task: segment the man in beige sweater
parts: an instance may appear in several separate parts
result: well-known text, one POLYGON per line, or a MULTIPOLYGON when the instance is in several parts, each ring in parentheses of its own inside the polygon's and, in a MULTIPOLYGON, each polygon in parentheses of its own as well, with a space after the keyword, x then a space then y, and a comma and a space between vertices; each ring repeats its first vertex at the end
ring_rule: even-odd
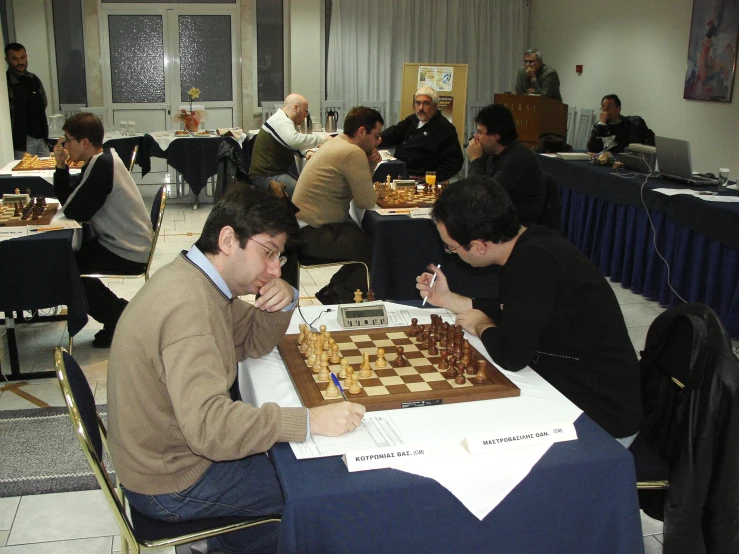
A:
MULTIPOLYGON (((214 207, 196 244, 154 275, 131 301, 117 325, 108 368, 109 443, 113 461, 130 504, 150 517, 169 521, 214 517, 281 513, 284 499, 272 462, 264 453, 277 441, 305 441, 310 434, 341 435, 360 425, 365 407, 348 401, 317 408, 283 408, 270 402, 258 408, 232 399, 230 392, 236 381, 238 362, 248 357, 260 357, 271 351, 285 332, 298 299, 298 291, 280 278, 285 243, 297 239, 298 229, 294 217, 280 201, 254 188, 234 188, 214 207), (238 296, 259 293, 254 306, 241 300, 238 296)), ((279 525, 269 524, 209 539, 210 549, 230 553, 275 551, 279 525)))
MULTIPOLYGON (((368 209, 374 207, 376 200, 372 177, 380 158, 377 151, 384 122, 382 116, 375 110, 360 106, 352 109, 345 118, 342 134, 322 145, 310 159, 299 177, 293 200, 299 211, 297 215, 301 230, 302 243, 300 249, 302 255, 317 259, 354 260, 364 262, 369 268, 372 252, 372 237, 361 229, 350 217, 349 208, 352 198, 357 208, 368 209)), ((324 304, 352 303, 355 289, 367 291, 365 269, 360 264, 344 265, 331 279, 330 283, 315 295, 324 304)))

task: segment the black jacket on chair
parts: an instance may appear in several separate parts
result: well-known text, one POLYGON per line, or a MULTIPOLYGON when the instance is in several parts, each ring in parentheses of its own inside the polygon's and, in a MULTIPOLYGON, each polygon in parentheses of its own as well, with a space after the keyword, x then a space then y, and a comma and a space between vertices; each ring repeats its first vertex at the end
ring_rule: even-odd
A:
MULTIPOLYGON (((738 553, 739 546, 739 362, 732 351, 730 339, 717 315, 706 305, 691 303, 671 308, 656 318, 649 330, 641 362, 642 390, 645 418, 638 440, 646 441, 665 461, 669 468, 669 485, 664 494, 664 502, 661 506, 664 525, 664 554, 738 553)), ((650 506, 642 506, 651 516, 650 506)))

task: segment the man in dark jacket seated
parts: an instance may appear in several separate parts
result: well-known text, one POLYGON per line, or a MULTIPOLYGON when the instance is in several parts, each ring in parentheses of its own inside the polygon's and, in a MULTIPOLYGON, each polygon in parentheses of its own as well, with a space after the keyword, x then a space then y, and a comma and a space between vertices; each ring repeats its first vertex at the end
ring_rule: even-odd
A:
POLYGON ((444 274, 438 267, 431 265, 429 271, 417 277, 417 288, 429 303, 457 313, 456 323, 481 340, 492 360, 505 370, 519 371, 528 365, 626 447, 633 441, 643 417, 638 362, 615 294, 597 267, 564 237, 545 227, 521 225, 511 200, 505 190, 492 179, 477 176, 459 181, 444 191, 431 212, 446 251, 457 255, 472 267, 502 266, 499 297, 488 299, 472 299, 452 292, 444 274), (431 287, 434 272, 436 279, 431 287))
POLYGON ((608 150, 613 153, 621 153, 627 148, 629 144, 636 143, 651 145, 655 145, 655 133, 648 128, 643 118, 636 116, 627 116, 621 117, 621 102, 618 96, 614 94, 610 94, 603 97, 598 121, 594 125, 587 145, 588 151, 598 153, 604 149, 602 137, 615 136, 615 144, 608 150))
POLYGON ((464 160, 456 128, 438 110, 439 97, 436 91, 429 87, 421 87, 414 96, 414 113, 397 124, 386 129, 381 135, 383 147, 395 147, 394 156, 407 164, 409 176, 424 182, 426 171, 436 171, 437 182, 446 181, 458 174, 464 164, 464 160))

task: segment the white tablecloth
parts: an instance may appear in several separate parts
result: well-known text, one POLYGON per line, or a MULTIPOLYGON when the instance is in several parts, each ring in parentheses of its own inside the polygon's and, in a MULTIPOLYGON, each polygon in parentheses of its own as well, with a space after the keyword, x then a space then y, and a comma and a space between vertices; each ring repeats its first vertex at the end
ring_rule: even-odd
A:
MULTIPOLYGON (((521 389, 521 397, 423 407, 418 409, 393 410, 389 414, 407 443, 427 445, 433 452, 433 459, 429 464, 398 467, 403 471, 435 479, 459 499, 474 514, 481 520, 504 499, 525 477, 547 450, 549 446, 535 446, 493 454, 472 457, 460 444, 465 437, 485 433, 514 433, 521 429, 557 422, 574 422, 581 413, 579 409, 531 369, 527 368, 519 372, 502 372, 521 389), (453 468, 479 467, 480 471, 457 471, 453 468)), ((302 405, 282 360, 276 349, 265 357, 256 360, 250 359, 238 365, 241 391, 244 401, 259 406, 266 402, 274 402, 284 407, 302 405)), ((313 325, 325 324, 329 331, 343 330, 336 320, 336 310, 333 306, 333 311, 322 315, 313 325)), ((328 307, 322 306, 302 307, 303 316, 310 322, 328 307)), ((296 309, 287 333, 298 333, 298 324, 304 322, 296 309)), ((467 337, 478 351, 484 352, 481 342, 476 337, 467 337)), ((408 307, 386 302, 387 311, 403 309, 408 307)))

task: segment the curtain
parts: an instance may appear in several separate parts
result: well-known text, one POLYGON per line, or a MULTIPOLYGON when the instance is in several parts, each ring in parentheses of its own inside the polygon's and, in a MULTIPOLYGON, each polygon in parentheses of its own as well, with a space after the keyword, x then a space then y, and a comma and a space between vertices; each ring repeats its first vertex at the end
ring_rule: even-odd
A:
POLYGON ((516 74, 528 44, 528 0, 332 0, 327 69, 327 99, 343 100, 348 108, 364 100, 386 100, 388 125, 394 124, 398 119, 399 101, 402 90, 402 63, 468 64, 467 102, 492 101, 495 93, 513 90, 516 74))

